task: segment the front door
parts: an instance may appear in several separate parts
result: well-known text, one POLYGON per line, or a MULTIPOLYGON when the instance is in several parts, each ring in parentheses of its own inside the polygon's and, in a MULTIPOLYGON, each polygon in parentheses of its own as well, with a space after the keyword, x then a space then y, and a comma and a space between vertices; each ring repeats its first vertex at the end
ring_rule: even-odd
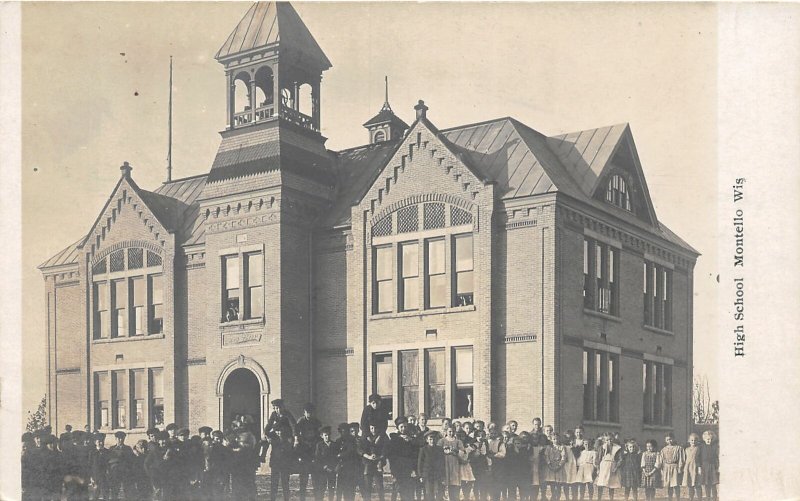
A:
POLYGON ((241 421, 248 422, 248 426, 256 437, 261 437, 261 391, 259 381, 253 372, 246 368, 238 368, 229 374, 224 384, 223 413, 223 426, 225 430, 229 430, 234 419, 241 421))

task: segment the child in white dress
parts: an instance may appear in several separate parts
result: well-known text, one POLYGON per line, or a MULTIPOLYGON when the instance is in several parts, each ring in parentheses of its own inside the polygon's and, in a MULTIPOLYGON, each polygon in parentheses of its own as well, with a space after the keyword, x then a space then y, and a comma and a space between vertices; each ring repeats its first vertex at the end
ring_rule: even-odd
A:
POLYGON ((589 496, 589 500, 593 500, 593 485, 597 460, 596 456, 596 452, 593 448, 589 439, 583 439, 583 451, 581 452, 577 462, 577 468, 576 481, 580 486, 580 500, 584 500, 586 491, 588 490, 589 496))

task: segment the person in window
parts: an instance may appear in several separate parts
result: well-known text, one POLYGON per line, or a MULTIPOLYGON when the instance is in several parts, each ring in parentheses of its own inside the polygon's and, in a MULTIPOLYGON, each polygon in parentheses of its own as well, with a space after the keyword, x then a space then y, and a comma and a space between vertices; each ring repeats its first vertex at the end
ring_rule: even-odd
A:
POLYGON ((368 404, 363 410, 360 421, 361 430, 368 430, 371 423, 375 425, 378 434, 385 435, 388 427, 388 413, 383 407, 381 396, 375 393, 368 397, 368 404))
POLYGON ((226 310, 226 321, 233 321, 239 319, 239 311, 238 300, 229 300, 226 310))

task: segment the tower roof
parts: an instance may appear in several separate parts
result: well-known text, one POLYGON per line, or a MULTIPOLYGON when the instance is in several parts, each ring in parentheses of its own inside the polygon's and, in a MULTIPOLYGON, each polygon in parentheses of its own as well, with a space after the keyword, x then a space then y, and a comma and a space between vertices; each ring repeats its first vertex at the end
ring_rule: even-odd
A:
POLYGON ((330 62, 316 41, 295 10, 289 2, 255 2, 236 26, 217 53, 215 58, 219 61, 241 54, 264 48, 273 47, 278 48, 289 56, 298 56, 302 54, 304 61, 311 61, 317 65, 320 70, 326 70, 332 66, 330 62))

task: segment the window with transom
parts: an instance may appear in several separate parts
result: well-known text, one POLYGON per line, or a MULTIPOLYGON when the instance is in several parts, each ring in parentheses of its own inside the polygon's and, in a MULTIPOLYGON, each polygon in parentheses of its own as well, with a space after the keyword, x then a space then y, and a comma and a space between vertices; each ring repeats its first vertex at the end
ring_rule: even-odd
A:
POLYGON ((163 261, 161 255, 138 246, 116 250, 92 264, 92 325, 93 339, 121 339, 163 333, 163 261))
POLYGON ((405 206, 375 222, 371 228, 372 242, 372 308, 373 314, 470 306, 474 304, 475 296, 473 214, 458 206, 441 202, 424 202, 419 204, 405 206))

